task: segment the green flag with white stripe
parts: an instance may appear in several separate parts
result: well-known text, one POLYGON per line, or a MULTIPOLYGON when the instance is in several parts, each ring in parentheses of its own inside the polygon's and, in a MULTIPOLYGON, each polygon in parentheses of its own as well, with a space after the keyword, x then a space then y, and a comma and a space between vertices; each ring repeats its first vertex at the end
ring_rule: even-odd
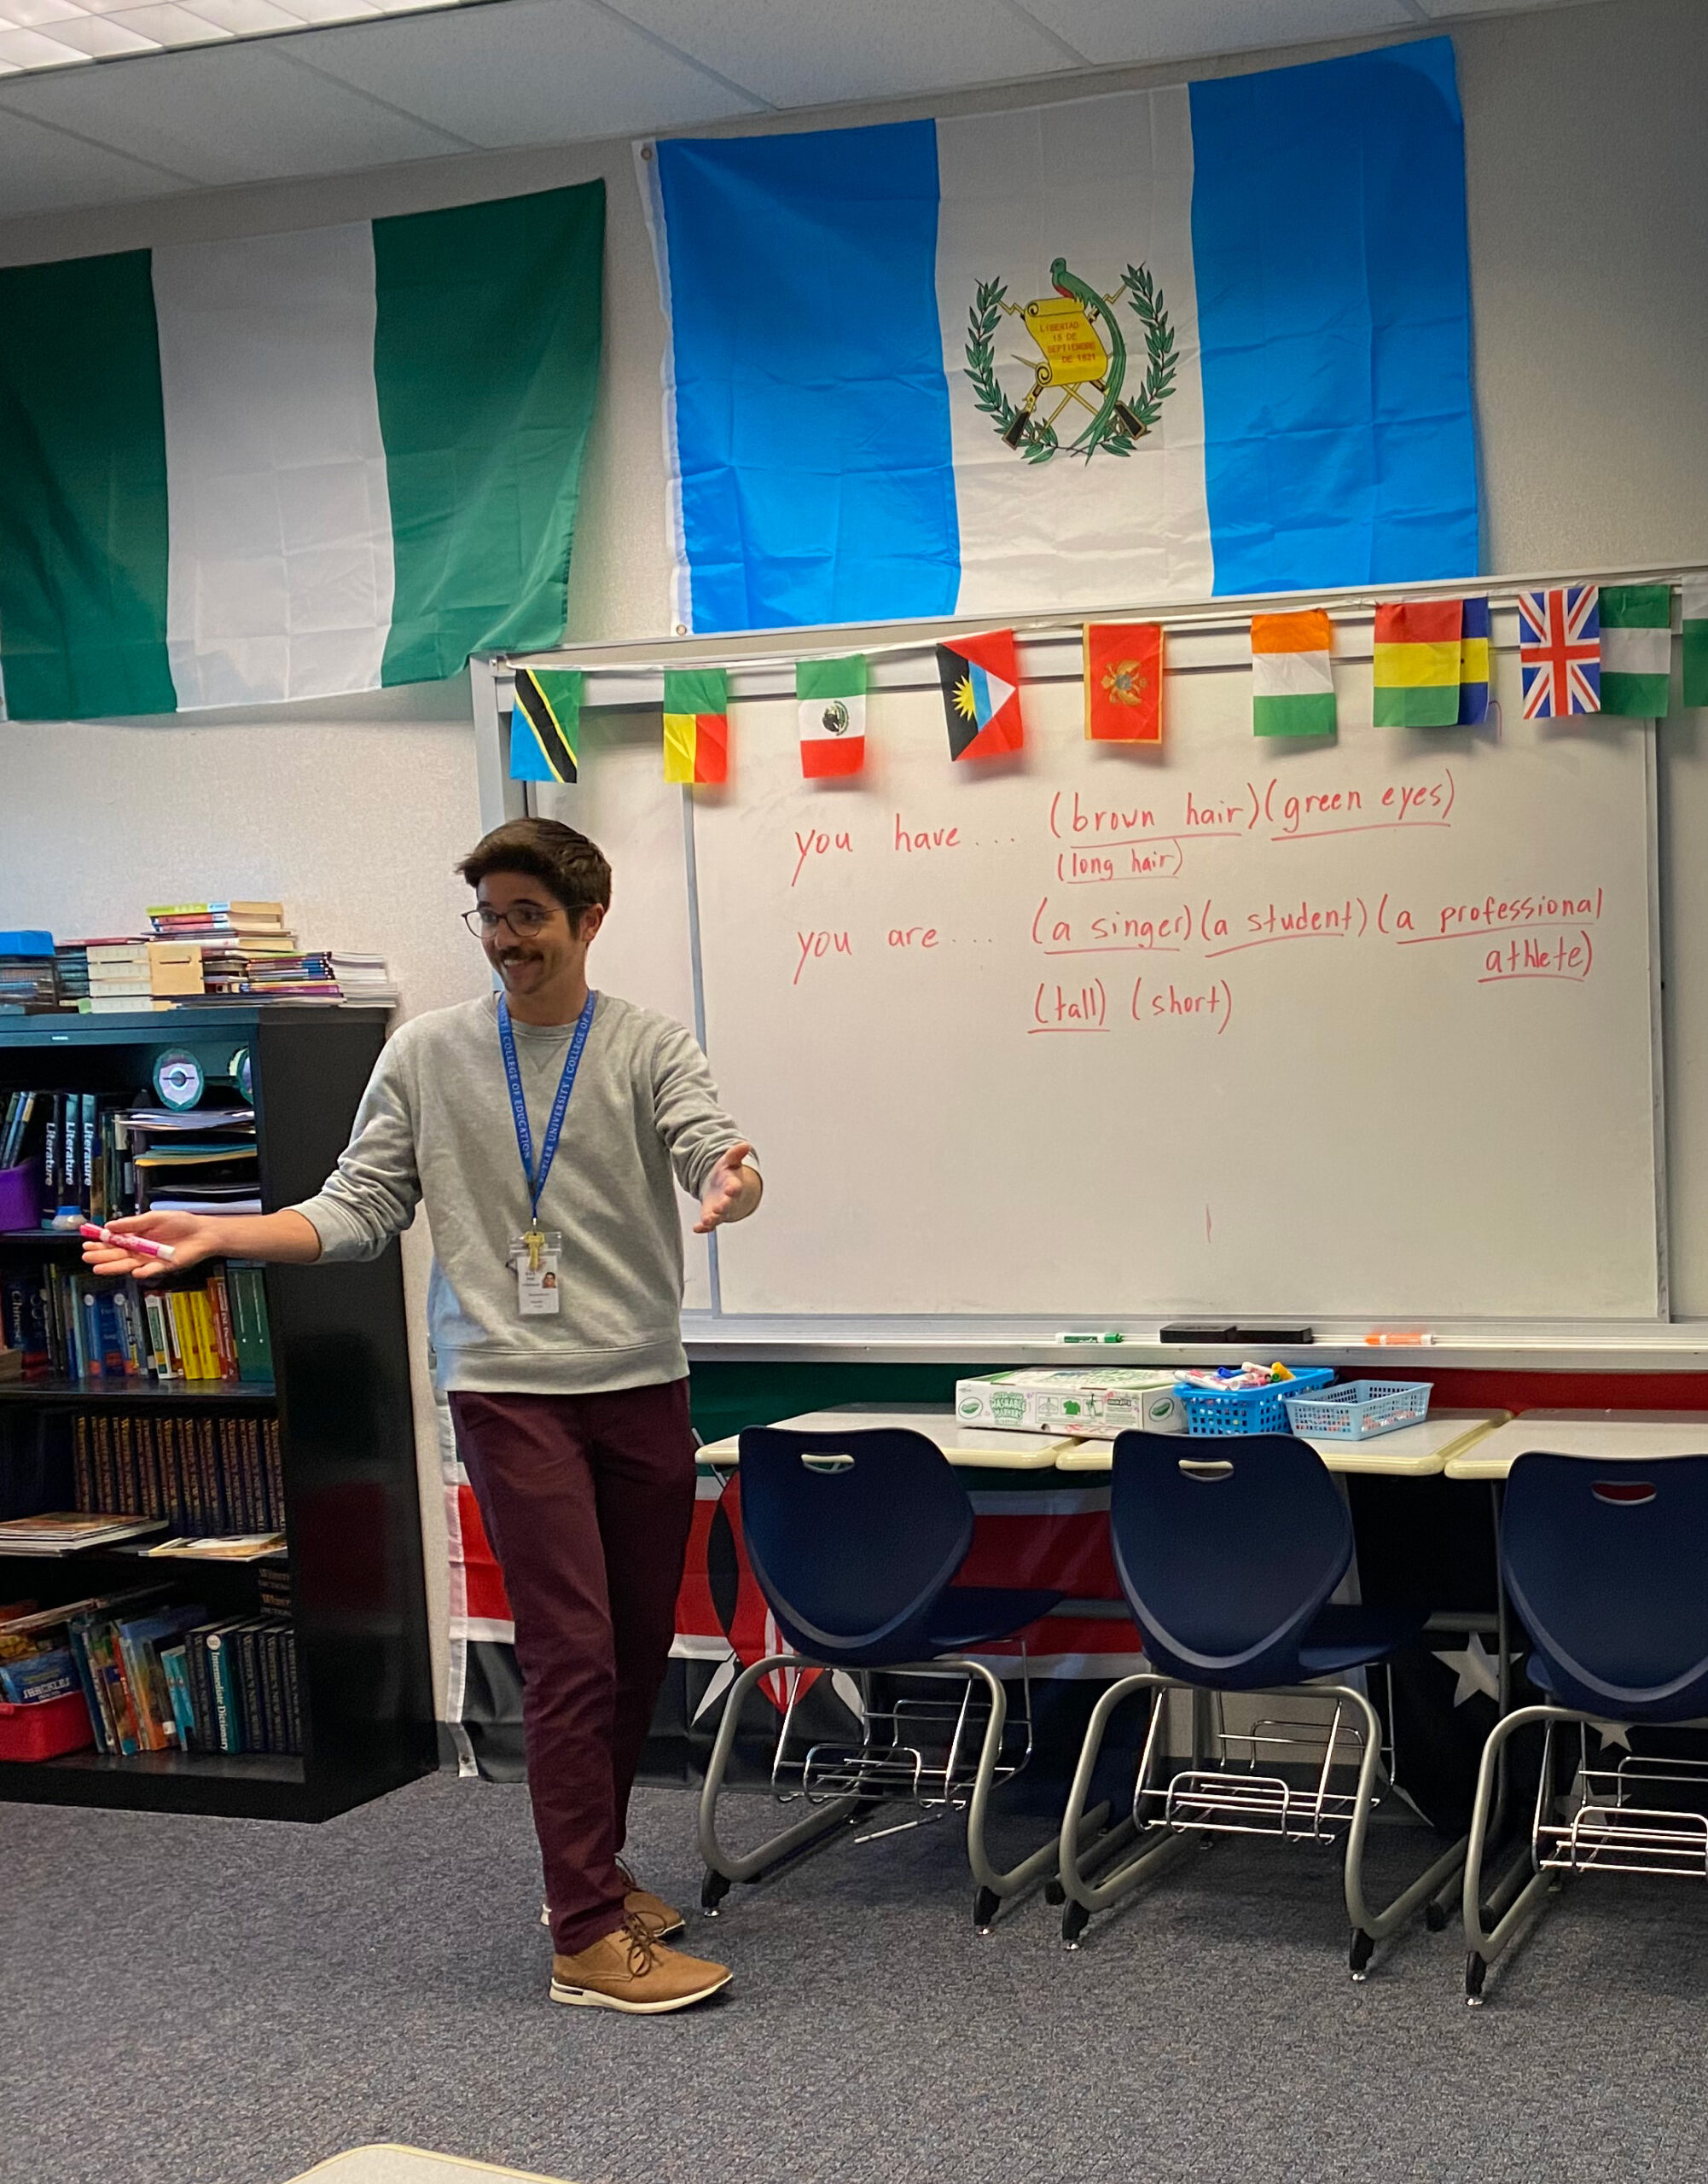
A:
POLYGON ((1601 711, 1606 714, 1639 718, 1664 718, 1670 705, 1671 586, 1664 584, 1600 588, 1601 673, 1601 711))
POLYGON ((0 270, 0 671, 12 719, 95 717, 333 695, 455 674, 473 650, 543 648, 561 638, 582 456, 592 412, 600 349, 604 190, 598 182, 450 210, 314 230, 0 270))
POLYGON ((1681 584, 1682 636, 1682 703, 1688 707, 1708 706, 1708 578, 1685 578, 1681 584))

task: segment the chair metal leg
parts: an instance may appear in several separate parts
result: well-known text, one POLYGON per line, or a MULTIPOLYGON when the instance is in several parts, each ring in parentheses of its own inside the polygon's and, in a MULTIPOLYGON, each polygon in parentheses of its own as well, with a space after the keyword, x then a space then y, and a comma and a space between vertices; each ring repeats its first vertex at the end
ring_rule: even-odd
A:
POLYGON ((1380 1723, 1366 1694, 1350 1685, 1339 1687, 1309 1687, 1355 1709, 1362 1717, 1363 1745, 1353 1814, 1345 1853, 1344 1883, 1346 1908, 1352 1931, 1350 1968, 1354 1982, 1362 1983, 1374 1944, 1395 1932, 1465 1864, 1469 1837, 1459 1838, 1383 1909, 1372 1912, 1363 1892, 1362 1864, 1368 1826, 1374 1803, 1375 1780, 1380 1755, 1380 1723))
MULTIPOLYGON (((978 1932, 987 1933, 1001 1902, 1024 1891, 1058 1869, 1066 1821, 1039 1847, 1005 1872, 993 1866, 986 1847, 985 1831, 989 1808, 1001 1760, 1007 1716, 1007 1698, 1002 1680, 983 1663, 966 1657, 950 1657, 936 1665, 984 1680, 990 1710, 967 1812, 967 1847, 968 1862, 975 1885, 973 1922, 978 1932)), ((1107 1815, 1107 1804, 1085 1815, 1081 1826, 1095 1831, 1107 1815)))
POLYGON ((717 1808, 733 1751, 742 1706, 757 1682, 777 1668, 803 1668, 816 1665, 792 1654, 770 1656, 744 1670, 730 1687, 706 1771, 699 1808, 698 1848, 707 1873, 701 1904, 713 1916, 729 1883, 755 1881, 845 1827, 873 1802, 854 1794, 832 1799, 745 1855, 725 1849, 717 1832, 717 1808))
MULTIPOLYGON (((1542 1705, 1516 1710, 1498 1720, 1484 1749, 1472 1819, 1469 1849, 1464 1873, 1463 1911, 1467 1951, 1466 1993, 1468 2006, 1480 2007, 1487 1970, 1542 1907, 1555 1876, 1537 1864, 1534 1838, 1502 1876, 1485 1908, 1483 1889, 1483 1866, 1498 1786, 1504 1779, 1503 1748, 1518 1729, 1533 1723, 1574 1722, 1585 1718, 1568 1710, 1542 1705), (1484 1916, 1494 1916, 1493 1926, 1484 1926, 1484 1916)), ((1545 1756, 1538 1792, 1538 1810, 1542 1809, 1552 1791, 1550 1755, 1545 1756)))
MULTIPOLYGON (((1164 1713, 1158 1701, 1167 1690, 1192 1687, 1143 1671, 1115 1682, 1101 1695, 1090 1718, 1062 1821, 1059 1879, 1066 1901, 1062 1926, 1064 1944, 1074 1949, 1092 1913, 1113 1908, 1146 1879, 1177 1861, 1194 1839, 1188 1833, 1169 1833, 1110 1871, 1116 1853, 1137 1838, 1139 1829, 1130 1815, 1087 1843, 1082 1836, 1089 1818, 1084 1808, 1110 1716, 1121 1703, 1141 1690, 1152 1693, 1152 1715, 1139 1769, 1141 1782, 1147 1780, 1164 1713), (1100 1882, 1090 1876, 1100 1868, 1107 1874, 1100 1882)), ((1200 1710, 1194 1705, 1194 1748, 1198 1743, 1200 1710)))

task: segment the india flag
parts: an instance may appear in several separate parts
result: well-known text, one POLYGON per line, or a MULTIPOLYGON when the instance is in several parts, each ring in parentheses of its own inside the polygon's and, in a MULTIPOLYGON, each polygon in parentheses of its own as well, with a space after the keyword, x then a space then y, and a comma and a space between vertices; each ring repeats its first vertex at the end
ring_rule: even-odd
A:
POLYGON ((561 639, 583 447, 590 420, 600 348, 604 187, 600 183, 415 216, 0 270, 0 663, 11 717, 87 717, 338 694, 454 674, 473 650, 542 648, 561 639))
POLYGON ((1001 113, 856 128, 642 145, 640 160, 668 329, 665 391, 676 625, 702 632, 1059 610, 1470 575, 1479 561, 1462 131, 1450 41, 1435 38, 1317 64, 1001 113))
POLYGON ((1331 666, 1332 627, 1326 610, 1253 616, 1251 627, 1253 677, 1253 731, 1259 735, 1327 735, 1336 733, 1337 714, 1331 666))
POLYGON ((1601 712, 1636 719, 1664 717, 1670 706, 1671 585, 1658 584, 1600 587, 1601 712))

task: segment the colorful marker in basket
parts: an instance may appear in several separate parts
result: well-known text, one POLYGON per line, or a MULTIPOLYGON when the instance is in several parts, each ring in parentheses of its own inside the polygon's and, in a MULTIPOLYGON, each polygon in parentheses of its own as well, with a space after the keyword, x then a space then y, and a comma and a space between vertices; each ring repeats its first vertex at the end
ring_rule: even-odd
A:
POLYGON ((84 1239, 100 1242, 115 1249, 160 1259, 169 1263, 175 1260, 176 1253, 173 1247, 139 1234, 119 1233, 105 1226, 84 1223, 79 1225, 79 1233, 84 1239))

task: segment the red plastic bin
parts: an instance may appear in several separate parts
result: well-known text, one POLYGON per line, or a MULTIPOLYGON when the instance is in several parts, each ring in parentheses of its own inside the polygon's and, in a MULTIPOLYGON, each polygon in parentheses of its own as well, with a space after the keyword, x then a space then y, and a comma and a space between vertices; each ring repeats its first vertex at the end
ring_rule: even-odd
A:
POLYGON ((84 1696, 79 1689, 44 1702, 20 1705, 0 1701, 0 1761, 45 1761, 87 1748, 96 1742, 84 1696))

